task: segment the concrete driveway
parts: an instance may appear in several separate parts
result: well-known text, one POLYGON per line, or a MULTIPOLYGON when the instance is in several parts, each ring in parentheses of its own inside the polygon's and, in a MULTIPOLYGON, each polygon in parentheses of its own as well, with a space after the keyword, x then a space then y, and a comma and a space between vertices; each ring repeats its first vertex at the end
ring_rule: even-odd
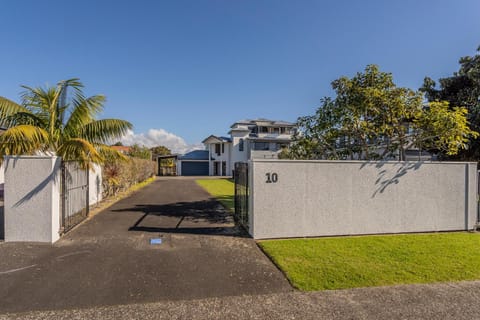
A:
POLYGON ((0 313, 25 311, 79 308, 124 304, 246 295, 253 295, 292 292, 291 288, 285 278, 257 247, 255 242, 234 226, 231 215, 227 214, 221 205, 213 199, 191 179, 158 178, 155 182, 96 216, 72 231, 54 245, 26 243, 0 243, 0 313), (151 238, 162 239, 162 244, 150 245, 151 238))

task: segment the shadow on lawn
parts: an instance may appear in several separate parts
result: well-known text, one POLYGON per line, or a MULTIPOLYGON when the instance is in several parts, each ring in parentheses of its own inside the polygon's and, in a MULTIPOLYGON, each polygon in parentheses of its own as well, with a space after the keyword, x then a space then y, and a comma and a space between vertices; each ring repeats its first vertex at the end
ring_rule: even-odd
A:
POLYGON ((217 196, 215 197, 217 201, 218 201, 228 210, 233 214, 234 212, 235 207, 234 202, 234 195, 225 195, 223 196, 217 196))
POLYGON ((240 228, 235 226, 232 214, 228 213, 220 204, 217 200, 212 199, 208 200, 191 202, 181 202, 161 205, 153 204, 136 205, 129 208, 114 210, 116 212, 129 212, 136 211, 145 213, 129 229, 129 231, 139 231, 144 232, 167 233, 200 234, 205 235, 218 235, 244 237, 247 235, 240 228), (172 219, 169 219, 169 226, 165 226, 165 218, 177 218, 178 220, 174 227, 171 226, 172 219))

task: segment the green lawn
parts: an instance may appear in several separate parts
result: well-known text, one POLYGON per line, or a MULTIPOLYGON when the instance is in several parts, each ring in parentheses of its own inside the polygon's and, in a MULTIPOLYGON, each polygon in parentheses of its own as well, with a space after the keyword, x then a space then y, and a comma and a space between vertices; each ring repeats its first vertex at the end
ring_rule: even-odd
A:
POLYGON ((258 244, 284 272, 295 287, 302 290, 317 290, 418 283, 442 282, 480 279, 480 233, 455 232, 449 233, 349 237, 305 239, 273 240, 262 241, 258 244))
POLYGON ((208 192, 223 204, 229 211, 234 212, 234 183, 232 179, 219 179, 202 179, 196 180, 197 184, 204 188, 208 192))

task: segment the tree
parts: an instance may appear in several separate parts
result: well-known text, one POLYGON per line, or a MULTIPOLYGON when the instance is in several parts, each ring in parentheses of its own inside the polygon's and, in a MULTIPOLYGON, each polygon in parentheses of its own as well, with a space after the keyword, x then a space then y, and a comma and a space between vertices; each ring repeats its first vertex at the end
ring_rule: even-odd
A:
POLYGON ((150 149, 144 146, 139 146, 138 144, 134 144, 134 145, 130 147, 130 149, 127 154, 128 155, 131 157, 133 157, 143 159, 152 160, 152 155, 150 149))
MULTIPOLYGON (((152 153, 152 157, 154 157, 156 155, 171 155, 171 150, 168 148, 164 146, 157 146, 150 149, 152 153)), ((166 159, 161 159, 160 161, 160 165, 163 166, 167 167, 171 167, 174 165, 174 161, 173 158, 170 158, 166 159)))
POLYGON ((97 120, 96 116, 102 111, 106 96, 96 95, 86 98, 82 91, 84 85, 77 79, 62 80, 55 86, 45 88, 41 87, 33 88, 26 86, 22 86, 25 90, 21 95, 21 103, 19 104, 0 96, 0 121, 7 129, 0 137, 0 156, 11 155, 34 154, 41 152, 59 155, 65 160, 72 160, 79 161, 82 167, 88 168, 91 163, 102 163, 106 157, 121 157, 121 154, 108 146, 109 141, 121 138, 132 126, 129 122, 117 119, 107 119, 97 120))
POLYGON ((458 108, 451 110, 444 108, 449 104, 435 103, 426 108, 422 102, 422 93, 396 86, 391 73, 381 72, 376 65, 368 65, 363 73, 358 73, 352 78, 342 77, 332 82, 332 87, 336 93, 335 99, 325 97, 314 115, 299 118, 297 122, 300 129, 289 152, 291 158, 322 159, 387 159, 398 155, 400 159, 404 159, 406 150, 413 147, 440 150, 453 154, 465 146, 465 139, 471 136, 476 136, 476 133, 469 129, 465 116, 465 110, 458 108), (435 126, 428 122, 434 120, 435 126))
MULTIPOLYGON (((459 61, 460 66, 459 71, 448 77, 439 79, 439 88, 437 88, 435 81, 428 77, 424 78, 424 83, 420 90, 425 93, 427 99, 431 102, 444 100, 449 102, 450 109, 457 107, 463 107, 467 109, 467 119, 474 131, 480 131, 480 46, 476 55, 462 57, 459 61)), ((480 157, 480 139, 477 137, 471 137, 466 148, 460 151, 459 154, 450 158, 469 160, 478 160, 480 157)))
POLYGON ((413 119, 416 130, 413 133, 412 145, 414 141, 418 147, 439 151, 449 156, 455 155, 461 150, 466 149, 469 141, 469 137, 477 137, 478 133, 469 128, 467 118, 467 108, 455 107, 451 109, 447 101, 432 102, 413 119))
POLYGON ((153 155, 169 155, 171 154, 171 150, 168 148, 164 146, 158 146, 150 148, 150 149, 153 155))

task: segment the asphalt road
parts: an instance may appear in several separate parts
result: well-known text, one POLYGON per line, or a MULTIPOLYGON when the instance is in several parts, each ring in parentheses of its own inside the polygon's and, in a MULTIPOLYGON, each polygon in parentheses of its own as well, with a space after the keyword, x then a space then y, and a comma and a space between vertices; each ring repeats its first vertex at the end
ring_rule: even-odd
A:
POLYGON ((68 319, 113 319, 117 320, 128 319, 253 319, 269 319, 273 320, 294 319, 304 320, 315 319, 320 320, 324 319, 347 320, 386 319, 390 320, 447 319, 464 320, 479 319, 478 303, 480 299, 480 282, 461 282, 456 283, 386 287, 304 293, 300 292, 281 293, 261 295, 235 296, 184 301, 163 301, 154 303, 114 306, 62 311, 33 312, 17 314, 0 315, 0 319, 49 319, 53 320, 68 319))
POLYGON ((150 185, 99 214, 72 231, 54 245, 27 243, 0 243, 0 313, 89 308, 117 305, 167 301, 218 298, 232 296, 257 295, 292 292, 292 288, 282 274, 263 254, 252 240, 234 226, 231 216, 225 210, 191 179, 159 179, 150 185), (152 238, 161 239, 162 243, 155 245, 149 244, 152 238))

